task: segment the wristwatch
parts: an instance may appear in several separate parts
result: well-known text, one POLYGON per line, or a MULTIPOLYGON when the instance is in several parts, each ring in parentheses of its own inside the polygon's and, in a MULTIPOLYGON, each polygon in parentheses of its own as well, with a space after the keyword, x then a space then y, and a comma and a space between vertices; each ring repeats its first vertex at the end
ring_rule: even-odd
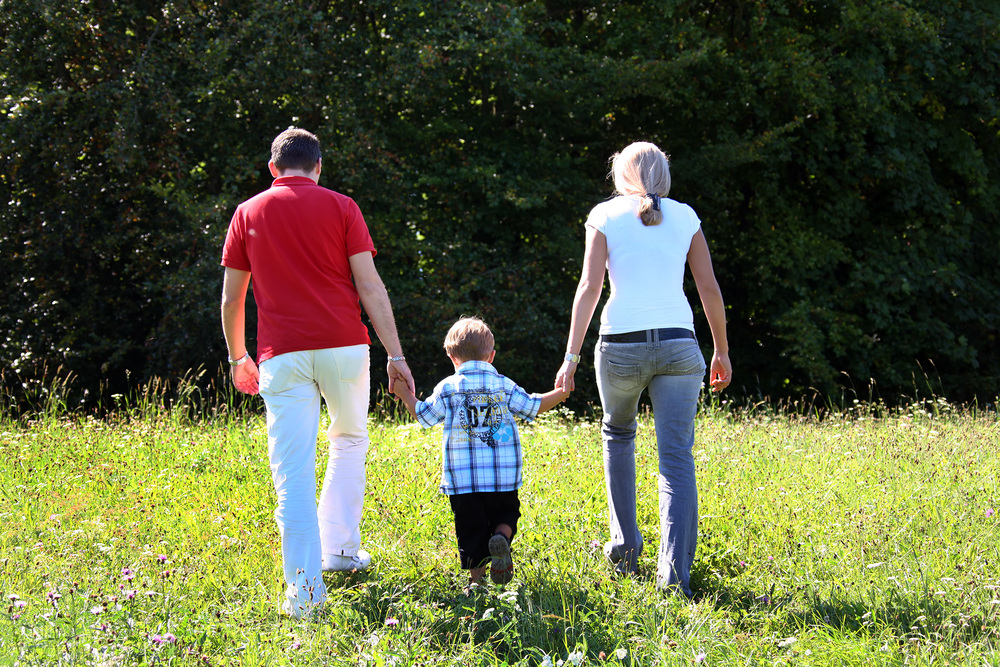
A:
POLYGON ((235 360, 231 358, 228 358, 229 364, 233 367, 239 366, 245 363, 250 357, 249 352, 246 352, 243 356, 235 360))
POLYGON ((579 363, 581 360, 581 355, 572 353, 568 351, 565 356, 565 360, 574 363, 579 363))

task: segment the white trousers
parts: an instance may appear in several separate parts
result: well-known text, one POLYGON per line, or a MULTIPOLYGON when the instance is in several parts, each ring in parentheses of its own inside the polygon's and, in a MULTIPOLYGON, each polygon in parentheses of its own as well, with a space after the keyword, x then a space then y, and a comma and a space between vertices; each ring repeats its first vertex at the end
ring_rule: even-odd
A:
POLYGON ((260 393, 266 403, 269 462, 277 500, 275 515, 281 538, 284 575, 288 605, 308 608, 322 603, 327 595, 322 576, 322 554, 355 556, 360 548, 360 530, 365 484, 365 463, 368 446, 367 418, 370 386, 369 348, 366 344, 345 347, 281 354, 260 364, 260 393), (316 499, 316 448, 322 399, 326 401, 331 423, 327 433, 329 443, 329 459, 318 507, 316 499))

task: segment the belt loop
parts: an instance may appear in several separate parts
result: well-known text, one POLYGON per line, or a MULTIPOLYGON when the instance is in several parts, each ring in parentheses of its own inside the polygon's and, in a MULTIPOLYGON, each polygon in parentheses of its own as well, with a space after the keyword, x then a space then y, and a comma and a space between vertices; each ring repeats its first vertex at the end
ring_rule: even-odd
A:
POLYGON ((654 348, 658 344, 659 340, 659 331, 656 329, 647 330, 647 340, 649 348, 654 348))

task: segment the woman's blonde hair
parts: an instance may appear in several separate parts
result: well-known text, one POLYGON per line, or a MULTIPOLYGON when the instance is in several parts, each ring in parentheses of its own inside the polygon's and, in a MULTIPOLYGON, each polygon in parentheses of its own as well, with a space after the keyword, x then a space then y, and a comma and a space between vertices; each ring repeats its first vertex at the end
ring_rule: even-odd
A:
POLYGON ((668 158, 656 145, 648 142, 634 142, 612 157, 612 172, 616 191, 623 196, 640 196, 639 217, 645 226, 657 225, 663 220, 659 199, 668 195, 671 183, 668 158))

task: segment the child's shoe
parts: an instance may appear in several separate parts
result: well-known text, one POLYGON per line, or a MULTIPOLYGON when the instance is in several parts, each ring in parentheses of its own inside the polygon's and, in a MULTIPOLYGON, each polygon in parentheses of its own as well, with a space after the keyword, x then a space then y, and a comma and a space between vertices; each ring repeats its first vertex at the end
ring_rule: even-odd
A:
POLYGON ((488 546, 492 558, 490 570, 491 580, 496 584, 507 584, 513 579, 513 562, 511 557, 510 542, 504 535, 497 533, 490 540, 488 546))

